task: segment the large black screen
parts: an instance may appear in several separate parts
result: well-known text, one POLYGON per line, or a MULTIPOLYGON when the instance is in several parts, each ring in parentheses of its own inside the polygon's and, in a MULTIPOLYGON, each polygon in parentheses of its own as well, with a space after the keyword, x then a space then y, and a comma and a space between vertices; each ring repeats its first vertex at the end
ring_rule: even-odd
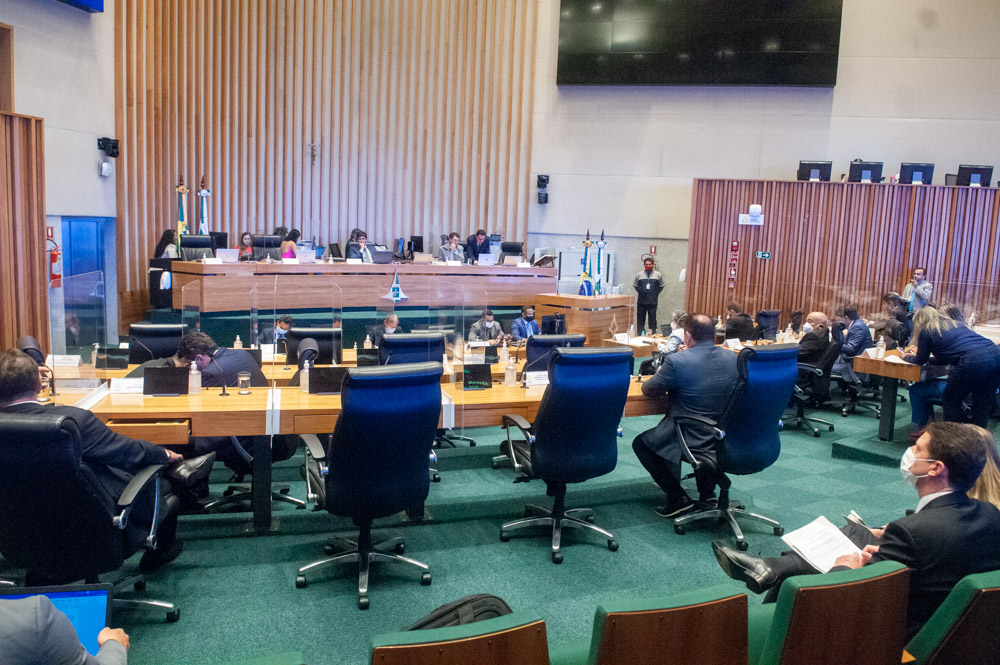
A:
POLYGON ((842 0, 561 0, 557 81, 558 85, 729 85, 834 86, 836 82, 842 7, 842 0))

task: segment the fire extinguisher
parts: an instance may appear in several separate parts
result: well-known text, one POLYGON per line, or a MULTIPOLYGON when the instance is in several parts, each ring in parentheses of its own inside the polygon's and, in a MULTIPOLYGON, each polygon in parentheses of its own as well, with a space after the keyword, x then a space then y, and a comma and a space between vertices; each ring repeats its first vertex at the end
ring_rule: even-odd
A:
POLYGON ((51 238, 47 241, 52 245, 48 252, 49 256, 50 278, 50 288, 61 288, 62 273, 61 256, 61 248, 51 238))

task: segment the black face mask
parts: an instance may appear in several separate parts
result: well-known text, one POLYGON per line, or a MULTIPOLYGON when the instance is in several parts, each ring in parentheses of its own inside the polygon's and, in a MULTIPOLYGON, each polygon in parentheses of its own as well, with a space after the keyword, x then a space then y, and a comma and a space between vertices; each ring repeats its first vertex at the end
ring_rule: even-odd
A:
POLYGON ((525 321, 529 322, 533 321, 535 317, 533 315, 529 316, 530 315, 526 315, 523 317, 525 321))

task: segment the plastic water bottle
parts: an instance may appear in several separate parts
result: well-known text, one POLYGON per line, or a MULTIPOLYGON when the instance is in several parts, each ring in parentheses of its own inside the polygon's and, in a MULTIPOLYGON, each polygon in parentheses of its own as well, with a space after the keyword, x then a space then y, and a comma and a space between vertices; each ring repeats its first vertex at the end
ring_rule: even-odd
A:
POLYGON ((630 340, 636 336, 636 328, 634 324, 631 324, 628 329, 627 333, 630 340))
POLYGON ((370 336, 371 335, 366 335, 366 337, 363 343, 363 348, 366 349, 371 349, 372 347, 372 340, 370 336))
POLYGON ((794 332, 791 323, 789 323, 786 328, 784 332, 784 342, 790 342, 794 340, 794 332))
POLYGON ((886 348, 886 344, 884 336, 880 336, 879 340, 876 346, 876 359, 884 359, 885 355, 886 348))
POLYGON ((189 377, 188 394, 200 394, 202 387, 201 376, 201 372, 199 371, 196 362, 190 363, 189 377))
POLYGON ((302 369, 300 372, 300 391, 304 393, 309 393, 309 387, 310 365, 309 361, 304 361, 302 369))
POLYGON ((243 344, 241 339, 239 335, 237 335, 234 342, 233 347, 235 349, 241 349, 243 348, 243 344))
POLYGON ((517 369, 515 365, 513 356, 508 358, 508 363, 505 369, 505 385, 513 387, 517 382, 517 369))
POLYGON ((502 344, 502 345, 498 351, 498 362, 504 364, 508 362, 509 356, 509 350, 505 339, 502 344))

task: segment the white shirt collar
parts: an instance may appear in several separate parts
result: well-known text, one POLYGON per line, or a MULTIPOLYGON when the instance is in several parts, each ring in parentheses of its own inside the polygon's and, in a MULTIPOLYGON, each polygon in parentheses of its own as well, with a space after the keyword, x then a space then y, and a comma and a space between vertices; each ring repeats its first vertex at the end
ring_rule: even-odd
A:
POLYGON ((937 498, 944 496, 953 492, 951 488, 921 497, 915 512, 918 512, 929 503, 937 498))

